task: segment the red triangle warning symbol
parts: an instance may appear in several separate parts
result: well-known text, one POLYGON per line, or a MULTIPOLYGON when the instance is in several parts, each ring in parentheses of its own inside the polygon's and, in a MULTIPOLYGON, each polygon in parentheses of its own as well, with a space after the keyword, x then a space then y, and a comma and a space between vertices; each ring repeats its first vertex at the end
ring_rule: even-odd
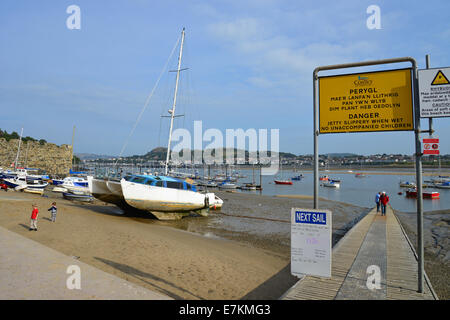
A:
POLYGON ((433 80, 431 84, 432 85, 445 85, 450 84, 450 82, 441 70, 439 70, 433 80))

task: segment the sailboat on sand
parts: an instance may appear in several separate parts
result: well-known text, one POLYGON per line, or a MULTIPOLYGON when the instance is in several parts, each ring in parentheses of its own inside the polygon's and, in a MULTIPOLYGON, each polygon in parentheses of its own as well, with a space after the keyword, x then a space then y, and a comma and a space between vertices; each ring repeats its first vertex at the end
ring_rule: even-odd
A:
POLYGON ((204 216, 208 215, 210 207, 214 206, 218 198, 212 193, 201 193, 197 191, 196 186, 186 181, 176 178, 168 176, 168 169, 170 158, 170 149, 174 118, 177 99, 177 94, 181 68, 181 64, 185 34, 185 29, 183 28, 181 36, 181 42, 178 60, 178 67, 176 71, 176 82, 172 108, 169 112, 171 117, 167 155, 165 166, 165 175, 128 175, 124 177, 119 181, 115 180, 105 180, 88 177, 89 187, 93 196, 103 201, 113 203, 125 210, 132 209, 136 209, 147 212, 161 220, 169 220, 180 219, 185 216, 195 213, 204 216))

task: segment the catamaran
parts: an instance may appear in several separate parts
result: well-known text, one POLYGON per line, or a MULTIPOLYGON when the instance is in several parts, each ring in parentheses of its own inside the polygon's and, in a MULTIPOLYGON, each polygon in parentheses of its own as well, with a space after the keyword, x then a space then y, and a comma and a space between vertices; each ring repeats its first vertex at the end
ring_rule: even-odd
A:
POLYGON ((176 71, 176 77, 175 90, 172 108, 169 112, 171 120, 169 134, 168 149, 165 165, 165 175, 130 175, 123 177, 120 181, 114 180, 107 180, 88 177, 88 183, 91 194, 96 198, 105 202, 112 203, 125 210, 130 209, 137 209, 150 213, 157 218, 161 220, 169 220, 180 219, 185 216, 189 215, 193 212, 203 216, 207 216, 210 208, 221 206, 223 201, 214 195, 214 193, 200 193, 193 184, 180 179, 168 176, 171 140, 177 99, 177 94, 181 68, 181 64, 185 34, 185 29, 183 28, 181 36, 181 42, 178 60, 178 67, 176 71))

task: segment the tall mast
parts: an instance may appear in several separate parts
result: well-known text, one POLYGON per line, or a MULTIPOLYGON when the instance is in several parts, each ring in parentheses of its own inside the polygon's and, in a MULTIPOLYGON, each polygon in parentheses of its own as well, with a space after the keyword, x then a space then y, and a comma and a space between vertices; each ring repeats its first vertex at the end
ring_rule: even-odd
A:
POLYGON ((172 135, 173 125, 175 114, 175 109, 177 100, 177 96, 178 86, 181 68, 181 62, 182 58, 183 48, 185 33, 185 28, 183 28, 182 33, 181 43, 178 61, 178 65, 176 79, 175 91, 174 93, 173 106, 171 110, 169 110, 171 117, 169 136, 167 152, 165 167, 165 175, 169 174, 168 173, 168 165, 170 157, 171 137, 172 135))
POLYGON ((72 141, 71 154, 71 164, 73 169, 73 163, 74 165, 73 159, 74 151, 73 153, 74 149, 73 150, 74 146, 74 142, 75 130, 75 126, 74 124, 73 129, 72 141))
POLYGON ((21 131, 18 147, 18 149, 16 157, 14 164, 14 171, 16 171, 18 161, 19 157, 21 144, 23 131, 23 127, 21 130, 21 131))

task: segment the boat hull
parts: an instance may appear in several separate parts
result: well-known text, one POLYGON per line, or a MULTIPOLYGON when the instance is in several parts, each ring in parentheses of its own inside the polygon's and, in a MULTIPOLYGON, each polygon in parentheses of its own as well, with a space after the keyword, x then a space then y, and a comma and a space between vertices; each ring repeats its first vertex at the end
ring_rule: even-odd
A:
POLYGON ((292 181, 285 181, 275 180, 275 182, 274 180, 275 184, 282 185, 291 185, 293 184, 292 181))
POLYGON ((149 212, 161 220, 170 220, 179 219, 190 214, 190 212, 195 211, 200 214, 206 216, 209 205, 204 194, 199 193, 192 191, 159 187, 130 182, 122 178, 121 183, 123 196, 127 204, 136 209, 149 212))
POLYGON ((91 195, 83 194, 75 194, 68 192, 70 193, 63 193, 63 197, 68 200, 72 200, 86 202, 91 202, 93 201, 93 197, 91 195))
MULTIPOLYGON (((439 199, 440 197, 440 196, 439 192, 422 192, 422 197, 425 199, 439 199)), ((406 196, 408 197, 417 198, 417 191, 413 191, 407 190, 406 192, 406 196)))

